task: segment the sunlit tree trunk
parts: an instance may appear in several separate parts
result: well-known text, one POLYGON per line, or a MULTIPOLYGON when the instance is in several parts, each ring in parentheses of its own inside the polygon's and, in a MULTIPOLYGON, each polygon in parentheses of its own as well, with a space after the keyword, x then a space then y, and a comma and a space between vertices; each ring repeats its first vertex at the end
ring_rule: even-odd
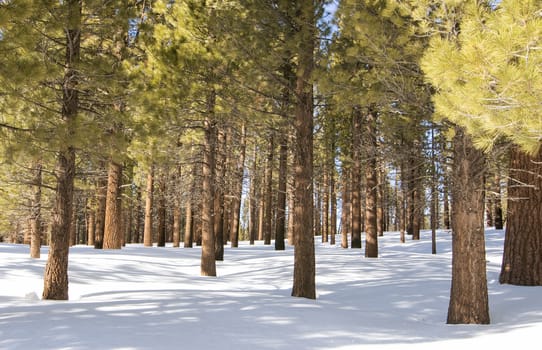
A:
POLYGON ((510 157, 508 192, 508 207, 503 259, 500 277, 500 283, 525 286, 542 286, 542 147, 534 157, 513 146, 510 157))
POLYGON ((123 240, 121 220, 121 210, 120 193, 122 177, 122 165, 110 160, 109 164, 108 177, 106 204, 105 227, 104 232, 103 249, 121 249, 123 240))
POLYGON ((452 191, 452 281, 447 322, 449 324, 489 324, 490 320, 489 316, 484 229, 484 206, 485 198, 484 183, 485 161, 483 153, 474 148, 470 136, 466 135, 463 129, 456 127, 456 133, 454 139, 454 157, 452 191))
POLYGON ((315 253, 314 249, 313 224, 313 98, 312 73, 314 65, 314 54, 316 34, 315 4, 313 0, 301 0, 296 3, 297 24, 299 40, 297 45, 298 55, 298 63, 296 75, 296 88, 295 119, 294 126, 296 134, 295 179, 295 195, 296 201, 294 211, 295 218, 294 231, 295 248, 294 253, 294 272, 292 292, 292 296, 316 299, 315 272, 315 253))
POLYGON ((207 110, 208 115, 204 123, 204 136, 202 174, 202 211, 201 209, 202 230, 201 276, 216 276, 215 243, 213 214, 214 204, 214 184, 215 160, 214 153, 216 149, 216 123, 213 119, 214 111, 216 100, 216 93, 212 90, 209 94, 207 102, 208 103, 207 110))
POLYGON ((366 236, 365 257, 369 257, 374 258, 378 257, 378 238, 377 221, 378 217, 377 212, 378 208, 377 203, 377 189, 378 185, 377 162, 377 141, 376 118, 373 111, 369 111, 367 115, 365 126, 367 156, 368 156, 365 172, 366 200, 365 210, 366 226, 365 228, 366 236))
POLYGON ((30 222, 30 254, 31 258, 40 258, 41 238, 42 231, 41 228, 41 202, 42 172, 42 166, 40 162, 36 162, 33 167, 33 175, 32 184, 33 196, 31 205, 30 222))
POLYGON ((43 299, 62 300, 68 300, 68 265, 69 243, 69 231, 72 214, 75 172, 75 147, 70 143, 73 136, 78 110, 78 91, 77 86, 79 78, 77 72, 77 68, 80 58, 81 20, 81 0, 66 0, 62 5, 66 8, 67 20, 65 31, 66 52, 64 66, 64 74, 62 84, 61 117, 66 135, 57 153, 55 174, 57 179, 56 196, 52 219, 50 245, 48 259, 45 269, 43 299))

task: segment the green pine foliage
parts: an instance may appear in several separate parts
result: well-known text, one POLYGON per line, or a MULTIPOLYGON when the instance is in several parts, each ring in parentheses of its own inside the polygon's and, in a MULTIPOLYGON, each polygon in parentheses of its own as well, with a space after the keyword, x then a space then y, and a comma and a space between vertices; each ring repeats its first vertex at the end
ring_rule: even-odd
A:
POLYGON ((542 106, 539 99, 542 94, 542 52, 540 48, 542 35, 541 1, 530 0, 510 1, 503 0, 495 10, 486 4, 470 5, 466 8, 467 14, 461 22, 457 42, 448 41, 446 37, 434 37, 423 61, 423 69, 429 80, 437 90, 434 100, 437 113, 466 128, 475 138, 477 145, 483 148, 490 148, 500 137, 505 137, 521 147, 524 151, 534 154, 540 149, 542 134, 542 106))

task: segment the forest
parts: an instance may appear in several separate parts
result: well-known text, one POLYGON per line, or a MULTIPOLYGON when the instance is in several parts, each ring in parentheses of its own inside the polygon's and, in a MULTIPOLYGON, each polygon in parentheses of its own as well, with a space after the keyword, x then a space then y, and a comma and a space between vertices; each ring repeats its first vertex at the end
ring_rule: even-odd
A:
POLYGON ((69 247, 87 245, 99 250, 123 249, 129 243, 140 243, 147 247, 201 247, 200 276, 218 276, 216 261, 224 261, 224 245, 237 248, 240 241, 261 241, 277 250, 295 246, 291 296, 316 299, 315 241, 360 251, 360 257, 379 258, 379 238, 387 231, 400 231, 400 241, 419 240, 421 230, 432 230, 432 251, 436 255, 435 232, 443 228, 453 231, 452 279, 447 324, 488 324, 489 320, 484 227, 505 228, 504 251, 499 283, 523 286, 542 286, 542 0, 227 0, 0 0, 0 242, 29 244, 31 258, 40 258, 40 247, 49 246, 42 299, 67 301, 69 247))

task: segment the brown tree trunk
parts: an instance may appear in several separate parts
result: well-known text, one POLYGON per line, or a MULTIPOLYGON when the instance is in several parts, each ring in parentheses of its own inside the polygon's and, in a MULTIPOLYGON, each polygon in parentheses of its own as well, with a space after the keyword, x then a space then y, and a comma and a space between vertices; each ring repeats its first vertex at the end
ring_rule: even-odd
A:
POLYGON ((32 182, 33 196, 31 205, 30 222, 30 258, 40 258, 41 238, 42 231, 41 228, 41 198, 42 176, 42 166, 40 162, 35 162, 33 169, 33 174, 34 174, 32 182))
MULTIPOLYGON (((330 232, 330 245, 336 245, 337 223, 337 200, 335 188, 335 171, 333 167, 330 174, 330 232)), ((334 157, 333 160, 334 163, 334 157)))
POLYGON ((287 167, 288 145, 288 138, 287 133, 284 129, 284 134, 280 137, 279 160, 279 177, 278 182, 277 205, 277 212, 275 236, 275 250, 284 250, 285 246, 286 214, 286 202, 287 180, 287 167))
POLYGON ((329 215, 330 209, 329 186, 329 174, 330 170, 326 166, 324 169, 322 189, 322 239, 322 243, 326 243, 329 242, 329 215))
POLYGON ((365 213, 365 219, 366 225, 365 229, 366 235, 365 257, 374 258, 378 258, 378 237, 377 222, 378 216, 377 212, 378 208, 377 203, 377 189, 378 185, 377 162, 377 140, 376 119, 373 111, 368 112, 365 126, 367 143, 366 145, 368 158, 365 171, 366 200, 365 213))
MULTIPOLYGON (((295 244, 294 239, 294 233, 295 235, 294 229, 295 217, 294 213, 295 203, 295 177, 293 171, 289 171, 287 177, 290 179, 287 183, 287 202, 288 207, 287 226, 287 235, 288 245, 292 246, 295 244)), ((292 150, 291 155, 292 157, 293 152, 292 150)))
POLYGON ((294 253, 294 271, 292 296, 316 299, 315 272, 315 258, 313 228, 313 125, 313 87, 311 81, 314 62, 314 50, 316 25, 315 16, 315 3, 311 0, 303 0, 296 3, 296 7, 299 41, 297 46, 298 52, 298 63, 296 75, 296 91, 295 118, 294 125, 296 133, 295 182, 295 195, 296 201, 294 211, 295 218, 294 231, 295 248, 294 253))
POLYGON ((351 248, 362 248, 361 235, 362 230, 361 201, 361 143, 362 119, 361 108, 357 105, 353 111, 353 115, 352 150, 352 158, 353 162, 350 174, 351 176, 351 211, 352 221, 351 234, 351 248))
POLYGON ((494 208, 493 217, 494 221, 495 229, 500 230, 504 229, 504 224, 502 204, 501 189, 501 184, 500 167, 496 170, 495 179, 495 194, 493 206, 494 208))
POLYGON ((231 248, 237 248, 238 246, 241 211, 241 204, 243 188, 244 167, 246 152, 246 128, 243 124, 241 131, 241 138, 240 142, 241 148, 240 156, 235 165, 235 178, 234 191, 232 201, 232 217, 230 231, 231 248))
POLYGON ((180 200, 178 203, 176 199, 176 202, 173 211, 173 247, 176 248, 180 247, 181 233, 181 222, 182 210, 180 204, 180 200))
POLYGON ((265 196, 264 194, 265 201, 264 208, 265 208, 264 212, 263 231, 264 245, 271 245, 272 216, 273 210, 273 173, 274 151, 274 132, 270 130, 269 145, 265 170, 265 196))
POLYGON ((145 247, 153 247, 153 217, 152 213, 153 209, 154 183, 154 166, 151 164, 149 172, 147 175, 146 188, 146 199, 145 204, 144 225, 143 242, 145 247))
POLYGON ((106 198, 107 196, 107 177, 102 176, 97 182, 96 198, 97 202, 96 219, 95 235, 94 246, 95 249, 103 249, 103 238, 105 227, 106 198))
POLYGON ((94 246, 95 238, 96 212, 94 208, 90 208, 88 211, 87 216, 87 245, 92 246, 94 246))
POLYGON ((77 226, 76 219, 77 207, 76 203, 77 199, 76 200, 77 197, 74 193, 73 205, 72 212, 72 216, 70 222, 69 239, 69 243, 70 247, 76 245, 77 239, 77 226))
POLYGON ((43 299, 58 300, 68 300, 68 270, 69 236, 70 223, 72 215, 75 172, 75 149, 70 142, 74 135, 74 129, 78 111, 78 94, 77 85, 78 81, 77 66, 80 57, 81 15, 81 0, 67 0, 62 4, 66 7, 67 19, 65 32, 66 36, 66 54, 62 87, 61 115, 63 127, 65 127, 66 133, 57 155, 57 161, 55 173, 57 181, 56 195, 51 227, 51 235, 49 253, 44 276, 44 282, 43 299))
POLYGON ((224 261, 224 226, 225 198, 224 188, 225 186, 226 164, 226 136, 224 128, 222 127, 216 130, 217 140, 215 150, 215 172, 216 172, 214 184, 214 207, 213 211, 214 215, 214 221, 215 251, 215 260, 220 261, 224 261))
POLYGON ((351 173, 349 165, 343 162, 342 177, 341 181, 343 186, 342 193, 341 223, 342 230, 341 235, 342 236, 341 243, 342 248, 349 248, 348 237, 351 231, 351 192, 350 183, 351 173))
POLYGON ((449 189, 447 177, 446 176, 444 180, 443 191, 443 222, 444 228, 448 230, 451 228, 450 217, 449 196, 449 189))
POLYGON ((192 204, 190 199, 186 201, 185 214, 185 219, 184 242, 184 248, 192 248, 193 246, 193 225, 194 227, 193 221, 192 204))
POLYGON ((406 240, 405 236, 406 226, 406 214, 405 191, 405 185, 403 179, 404 165, 401 161, 399 172, 396 177, 396 182, 399 186, 397 193, 397 218, 398 222, 397 226, 400 233, 400 242, 405 244, 406 240))
POLYGON ((508 191, 508 207, 503 259, 499 283, 526 286, 542 286, 542 147, 534 157, 522 151, 515 146, 511 151, 510 160, 508 191))
MULTIPOLYGON (((208 118, 205 122, 204 129, 205 134, 204 139, 203 161, 202 168, 202 208, 201 212, 202 228, 202 243, 201 266, 201 276, 216 276, 215 243, 213 215, 214 199, 214 152, 216 148, 215 142, 216 126, 214 121, 208 118)), ((214 107, 214 92, 210 98, 210 112, 214 107)))
POLYGON ((249 202, 249 236, 250 244, 253 245, 254 244, 258 234, 259 228, 258 221, 259 223, 258 214, 258 205, 259 201, 257 188, 258 188, 256 172, 257 170, 257 147, 258 146, 254 145, 252 160, 252 167, 250 173, 250 179, 249 202))
POLYGON ((456 135, 454 139, 454 158, 452 196, 452 281, 447 324, 489 324, 488 292, 487 287, 484 230, 484 176, 485 166, 483 153, 475 149, 469 136, 465 134, 463 129, 456 127, 456 135))
POLYGON ((123 240, 121 220, 121 210, 120 193, 122 178, 122 165, 110 160, 109 164, 108 179, 106 203, 105 227, 104 232, 103 249, 121 249, 123 240))
POLYGON ((166 180, 166 174, 164 169, 159 170, 158 182, 158 200, 157 217, 158 221, 157 226, 157 247, 165 247, 166 243, 166 180))

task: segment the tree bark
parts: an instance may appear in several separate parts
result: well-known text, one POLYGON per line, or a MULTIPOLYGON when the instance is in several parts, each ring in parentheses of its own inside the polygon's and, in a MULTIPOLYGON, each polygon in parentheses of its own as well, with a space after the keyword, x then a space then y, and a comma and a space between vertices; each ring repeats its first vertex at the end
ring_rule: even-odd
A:
POLYGON ((484 173, 485 169, 484 156, 481 151, 475 149, 469 136, 465 134, 462 128, 456 127, 456 134, 454 138, 454 160, 452 194, 452 280, 447 322, 449 324, 489 324, 490 320, 489 315, 484 232, 484 173))
POLYGON ((215 241, 215 260, 220 261, 224 261, 224 226, 225 198, 224 188, 225 186, 226 164, 226 136, 224 128, 222 127, 215 131, 217 139, 214 154, 215 152, 215 165, 214 165, 216 174, 214 184, 214 207, 213 211, 214 219, 213 221, 215 241))
POLYGON ((166 243, 166 194, 166 176, 165 169, 161 169, 159 172, 157 184, 158 186, 158 198, 157 217, 158 221, 157 226, 157 247, 165 247, 166 243))
POLYGON ((146 199, 145 204, 144 225, 143 242, 145 247, 153 247, 153 217, 152 212, 153 208, 154 184, 154 166, 151 164, 149 172, 147 175, 146 188, 146 199))
POLYGON ((341 219, 341 225, 342 229, 341 236, 341 248, 349 248, 348 237, 350 233, 351 229, 351 186, 350 188, 351 180, 350 182, 351 175, 350 166, 343 162, 342 177, 341 179, 343 188, 342 189, 342 196, 341 219))
POLYGON ((232 217, 230 231, 231 248, 238 248, 241 211, 241 204, 243 188, 244 171, 244 167, 246 152, 246 128, 243 124, 241 131, 241 137, 240 141, 241 149, 240 156, 235 165, 235 178, 234 191, 232 201, 232 217))
POLYGON ((78 92, 77 88, 78 80, 77 66, 80 59, 81 15, 81 0, 65 0, 64 5, 68 14, 65 32, 66 36, 66 45, 65 68, 62 85, 62 95, 61 108, 62 124, 66 131, 63 142, 58 151, 55 175, 57 180, 55 204, 52 218, 50 247, 47 263, 45 269, 43 299, 58 300, 68 300, 68 270, 69 236, 70 223, 72 215, 75 172, 75 149, 70 141, 73 137, 78 110, 78 92))
POLYGON ((542 286, 542 147, 536 155, 532 156, 522 151, 518 147, 513 147, 511 152, 510 159, 508 191, 508 207, 503 259, 500 277, 500 283, 524 286, 542 286))
POLYGON ((122 177, 122 165, 110 160, 109 164, 108 177, 106 204, 105 224, 103 244, 103 249, 121 249, 123 240, 121 220, 121 202, 119 201, 122 177))
POLYGON ((41 198, 42 176, 42 166, 40 162, 35 162, 33 169, 33 174, 34 174, 32 182, 33 195, 31 207, 30 220, 30 254, 31 258, 40 258, 41 238, 41 198))
POLYGON ((366 223, 365 228, 366 236, 365 257, 374 258, 378 258, 378 237, 377 222, 378 216, 377 212, 378 208, 377 203, 377 190, 378 186, 377 169, 377 140, 376 119, 373 111, 369 111, 365 125, 367 144, 366 144, 368 156, 365 172, 366 200, 365 213, 366 223))
POLYGON ((264 245, 271 245, 271 239, 273 204, 273 173, 274 151, 274 131, 270 130, 269 145, 265 170, 265 193, 264 197, 265 199, 264 208, 265 208, 264 212, 263 231, 264 245))
POLYGON ((351 220, 352 224, 351 231, 351 248, 362 248, 361 235, 362 230, 361 203, 361 147, 362 119, 361 108, 357 105, 353 111, 353 115, 352 150, 352 160, 353 162, 350 174, 351 178, 351 220))
POLYGON ((316 11, 314 1, 310 0, 302 0, 297 3, 296 9, 299 40, 297 45, 298 53, 298 63, 296 75, 296 89, 295 120, 294 125, 296 133, 295 182, 295 195, 296 201, 294 211, 295 218, 294 231, 295 248, 294 253, 294 271, 292 296, 316 299, 315 272, 315 258, 313 228, 313 117, 313 87, 311 82, 314 63, 314 52, 316 23, 315 16, 316 11))
POLYGON ((284 129, 283 134, 280 138, 279 159, 279 177, 278 182, 277 205, 277 212, 275 236, 275 250, 285 250, 285 246, 286 214, 286 202, 287 180, 287 167, 288 145, 288 138, 287 133, 284 129))
POLYGON ((95 249, 103 249, 103 241, 105 226, 106 201, 107 193, 107 177, 101 176, 97 183, 96 198, 97 202, 96 219, 94 246, 95 249))
POLYGON ((88 211, 87 216, 87 245, 90 246, 94 246, 95 238, 96 212, 94 208, 90 208, 88 211))
MULTIPOLYGON (((201 212, 202 218, 202 243, 201 266, 201 276, 216 276, 215 243, 213 215, 214 199, 214 151, 216 147, 215 142, 216 124, 210 119, 205 120, 204 130, 205 134, 204 139, 203 162, 202 171, 202 208, 201 212)), ((209 108, 214 108, 214 102, 209 102, 213 105, 209 108)))

